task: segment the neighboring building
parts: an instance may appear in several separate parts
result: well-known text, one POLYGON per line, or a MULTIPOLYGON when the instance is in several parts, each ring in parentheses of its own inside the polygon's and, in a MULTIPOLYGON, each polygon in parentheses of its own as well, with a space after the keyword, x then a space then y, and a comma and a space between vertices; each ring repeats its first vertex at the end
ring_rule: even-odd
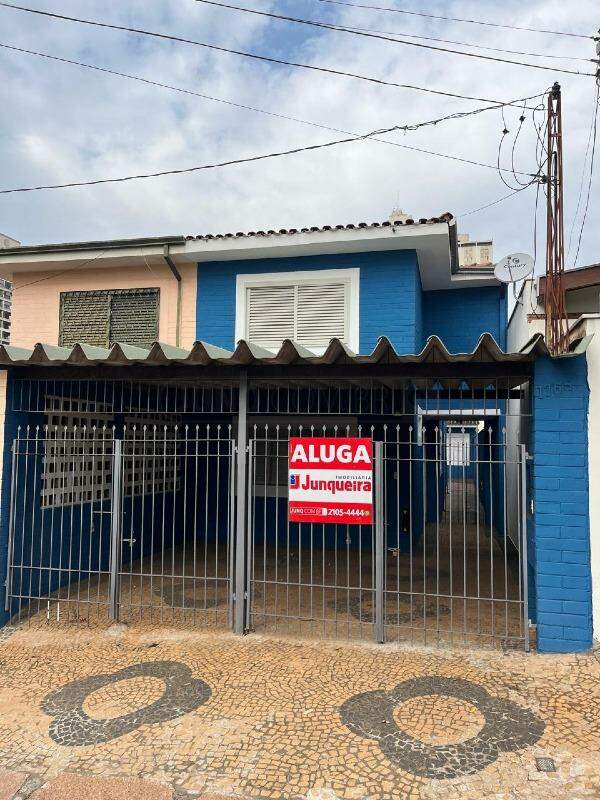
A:
MULTIPOLYGON (((16 287, 12 346, 0 347, 0 369, 5 403, 0 554, 7 562, 7 613, 79 620, 100 614, 127 621, 167 615, 182 624, 365 639, 528 648, 531 622, 537 623, 537 646, 544 651, 582 650, 591 646, 591 599, 583 584, 591 568, 581 549, 587 529, 587 491, 543 474, 557 468, 546 448, 588 418, 585 360, 575 352, 552 360, 539 337, 521 350, 506 348, 507 289, 495 279, 491 261, 460 267, 456 223, 451 214, 416 221, 400 210, 381 223, 11 248, 0 253, 0 272, 16 287), (287 474, 290 438, 311 435, 370 438, 375 454, 375 522, 367 525, 339 524, 339 509, 314 496, 310 514, 328 521, 290 522, 287 499, 299 477, 287 474), (554 501, 577 508, 579 539, 555 541, 551 518, 540 516, 550 490, 554 501), (554 384, 571 386, 568 396, 553 397, 554 384), (526 447, 533 456, 530 482, 527 477, 526 447)), ((347 501, 374 488, 345 474, 332 488, 329 472, 313 478, 347 501)), ((587 438, 575 436, 568 453, 573 468, 587 458, 587 438)), ((359 502, 350 521, 370 511, 359 502)))
POLYGON ((458 248, 459 264, 461 268, 476 269, 480 268, 487 269, 493 266, 493 243, 491 240, 471 241, 468 234, 458 234, 458 248))
MULTIPOLYGON (((10 281, 0 278, 0 344, 9 344, 10 340, 11 315, 12 297, 12 285, 10 281)), ((0 233, 0 249, 14 248, 19 246, 19 241, 0 233)))
MULTIPOLYGON (((600 377, 600 264, 567 270, 563 278, 566 294, 566 310, 569 321, 569 337, 572 342, 587 340, 587 376, 590 392, 587 432, 573 424, 571 435, 560 441, 568 447, 572 441, 587 434, 589 471, 562 471, 565 477, 575 477, 587 491, 587 483, 596 488, 600 486, 600 377)), ((512 312, 508 328, 508 347, 512 350, 521 349, 534 335, 543 333, 545 324, 544 308, 546 277, 528 279, 523 283, 518 300, 512 312)), ((600 493, 592 490, 589 494, 589 509, 593 599, 594 636, 600 640, 600 493)), ((578 535, 578 527, 571 525, 562 529, 564 535, 578 535)), ((565 392, 570 387, 566 383, 565 392)))

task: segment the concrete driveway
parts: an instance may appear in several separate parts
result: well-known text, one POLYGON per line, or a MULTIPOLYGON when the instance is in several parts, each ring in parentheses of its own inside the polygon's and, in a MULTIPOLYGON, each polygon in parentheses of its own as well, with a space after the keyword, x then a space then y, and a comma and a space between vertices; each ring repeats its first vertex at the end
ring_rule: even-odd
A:
POLYGON ((439 650, 234 636, 228 633, 204 634, 164 628, 94 630, 52 626, 38 628, 22 626, 2 635, 0 650, 0 800, 31 797, 35 800, 123 800, 201 797, 348 799, 429 798, 529 798, 600 798, 600 661, 593 655, 547 656, 467 650, 439 650))

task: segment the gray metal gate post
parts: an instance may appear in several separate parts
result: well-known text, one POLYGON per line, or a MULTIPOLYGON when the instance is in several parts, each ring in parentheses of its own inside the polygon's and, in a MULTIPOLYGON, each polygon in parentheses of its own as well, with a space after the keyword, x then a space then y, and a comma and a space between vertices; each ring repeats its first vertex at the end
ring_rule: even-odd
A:
POLYGON ((521 559, 523 603, 524 648, 527 653, 530 649, 529 624, 528 597, 528 554, 527 531, 527 504, 528 500, 527 485, 527 461, 530 457, 526 450, 526 446, 522 444, 519 446, 520 452, 520 480, 521 484, 520 488, 521 498, 521 543, 520 547, 521 551, 520 555, 521 559))
POLYGON ((119 617, 119 597, 120 585, 119 576, 121 552, 122 508, 122 474, 123 470, 122 453, 122 440, 114 439, 113 461, 111 519, 111 534, 109 600, 109 611, 111 619, 117 621, 119 617))
POLYGON ((374 485, 375 493, 375 626, 374 633, 376 641, 382 644, 385 640, 384 621, 384 557, 385 552, 383 504, 383 442, 375 442, 375 481, 374 485))
POLYGON ((235 596, 234 615, 234 633, 242 635, 245 631, 246 572, 246 499, 247 447, 247 396, 248 384, 247 373, 240 374, 238 410, 237 453, 237 500, 235 534, 235 564, 234 589, 235 596))
POLYGON ((7 551, 7 559, 5 589, 5 612, 11 611, 12 560, 13 556, 12 552, 14 537, 14 510, 16 478, 17 448, 18 438, 12 441, 11 478, 10 500, 9 513, 9 529, 7 551))

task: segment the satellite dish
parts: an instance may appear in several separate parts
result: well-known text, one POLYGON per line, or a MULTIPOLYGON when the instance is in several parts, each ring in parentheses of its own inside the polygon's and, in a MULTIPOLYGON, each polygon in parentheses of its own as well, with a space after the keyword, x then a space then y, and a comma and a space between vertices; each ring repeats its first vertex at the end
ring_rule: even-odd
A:
POLYGON ((516 253, 507 256, 495 265, 494 272, 496 278, 503 283, 513 283, 524 279, 532 273, 534 268, 534 261, 532 257, 523 253, 516 253))

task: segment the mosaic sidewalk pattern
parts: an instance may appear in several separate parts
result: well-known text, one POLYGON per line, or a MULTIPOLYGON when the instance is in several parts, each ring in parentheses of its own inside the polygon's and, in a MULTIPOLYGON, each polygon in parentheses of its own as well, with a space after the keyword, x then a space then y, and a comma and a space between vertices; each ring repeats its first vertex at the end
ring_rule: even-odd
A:
POLYGON ((481 800, 568 800, 600 797, 600 662, 593 656, 544 656, 469 650, 441 651, 385 646, 280 640, 255 635, 239 638, 227 633, 192 633, 172 628, 59 629, 49 624, 45 629, 21 627, 0 641, 0 768, 37 776, 40 785, 68 773, 80 776, 151 782, 178 798, 212 795, 279 800, 338 798, 342 800, 481 800), (554 760, 555 772, 540 772, 535 764, 554 760))

